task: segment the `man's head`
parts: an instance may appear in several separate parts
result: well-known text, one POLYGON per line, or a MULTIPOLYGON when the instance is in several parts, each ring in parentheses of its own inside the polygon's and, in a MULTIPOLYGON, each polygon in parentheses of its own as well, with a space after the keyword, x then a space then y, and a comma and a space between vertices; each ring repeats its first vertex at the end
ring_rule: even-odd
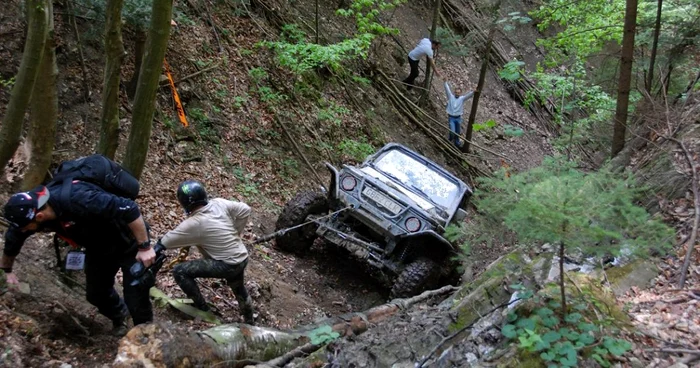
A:
POLYGON ((207 193, 204 187, 200 182, 193 180, 186 180, 178 186, 177 195, 178 201, 188 214, 200 207, 206 205, 208 202, 208 198, 207 193))
POLYGON ((49 211, 48 202, 50 194, 46 186, 40 185, 27 192, 22 192, 12 195, 4 207, 4 217, 12 226, 24 231, 36 231, 41 223, 52 219, 51 211, 49 211))
POLYGON ((437 51, 441 45, 441 42, 438 40, 430 39, 432 47, 432 50, 437 51))
POLYGON ((458 87, 455 88, 455 96, 461 96, 463 91, 462 92, 462 88, 458 86, 458 87))

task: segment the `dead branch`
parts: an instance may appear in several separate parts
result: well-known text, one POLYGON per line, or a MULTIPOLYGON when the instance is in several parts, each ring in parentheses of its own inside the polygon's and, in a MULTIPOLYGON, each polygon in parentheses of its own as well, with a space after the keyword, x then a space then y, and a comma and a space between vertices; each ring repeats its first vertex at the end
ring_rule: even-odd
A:
MULTIPOLYGON (((178 79, 174 81, 174 85, 184 81, 195 77, 202 74, 213 70, 218 68, 219 64, 218 63, 214 65, 198 71, 194 73, 188 75, 184 77, 178 79)), ((160 87, 164 87, 169 85, 169 83, 166 79, 166 81, 161 82, 160 87)))
POLYGON ((281 356, 261 364, 255 366, 255 368, 281 367, 288 363, 295 358, 310 354, 322 347, 322 345, 318 345, 310 343, 299 347, 281 356))
POLYGON ((645 349, 645 351, 654 352, 672 353, 679 354, 685 354, 700 355, 700 350, 682 349, 645 349))
MULTIPOLYGON (((426 356, 417 366, 417 368, 423 367, 428 360, 440 349, 446 344, 451 341, 455 338, 460 335, 465 331, 469 329, 481 319, 477 318, 471 323, 452 334, 446 337, 431 350, 426 356)), ((508 306, 516 302, 521 300, 519 297, 515 299, 501 304, 495 307, 488 311, 485 315, 488 315, 497 310, 508 306)))
POLYGON ((681 273, 678 288, 681 289, 684 287, 691 258, 697 239, 698 228, 700 225, 700 190, 698 187, 698 182, 700 179, 698 173, 698 168, 692 156, 681 140, 670 137, 668 139, 677 143, 680 147, 684 154, 692 173, 692 189, 694 196, 695 212, 693 228, 684 261, 681 269, 681 273))
POLYGON ((88 329, 80 323, 80 321, 75 317, 75 313, 70 311, 62 304, 57 300, 53 302, 61 309, 62 309, 65 314, 68 315, 78 328, 84 333, 86 337, 90 337, 90 333, 88 329))

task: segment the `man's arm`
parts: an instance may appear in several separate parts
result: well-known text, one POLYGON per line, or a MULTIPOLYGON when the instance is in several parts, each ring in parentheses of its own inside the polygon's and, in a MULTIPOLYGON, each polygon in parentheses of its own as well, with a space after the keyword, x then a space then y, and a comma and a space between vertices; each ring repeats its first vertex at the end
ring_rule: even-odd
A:
POLYGON ((438 70, 434 61, 434 58, 428 58, 428 59, 435 74, 440 78, 442 78, 442 77, 438 70))
POLYGON ((2 257, 0 257, 0 266, 5 272, 7 276, 7 280, 8 284, 17 284, 18 282, 17 278, 12 270, 15 258, 20 252, 26 239, 35 232, 22 232, 18 229, 10 227, 5 234, 5 245, 2 257))
POLYGON ((453 96, 453 95, 449 87, 448 82, 446 82, 445 81, 444 86, 448 100, 450 100, 453 96))
POLYGON ((165 234, 160 240, 163 245, 168 249, 190 246, 198 246, 201 242, 201 238, 199 230, 199 226, 194 219, 190 218, 182 222, 174 229, 165 234))

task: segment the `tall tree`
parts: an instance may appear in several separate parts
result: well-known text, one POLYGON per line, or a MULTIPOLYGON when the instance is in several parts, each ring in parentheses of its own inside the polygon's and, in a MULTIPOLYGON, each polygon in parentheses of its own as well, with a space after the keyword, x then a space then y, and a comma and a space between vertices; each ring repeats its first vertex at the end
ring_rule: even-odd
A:
POLYGON ((170 32, 172 9, 172 0, 154 0, 152 5, 151 20, 144 58, 141 64, 139 80, 136 91, 132 116, 132 124, 123 166, 139 179, 146 161, 155 107, 155 99, 170 32))
POLYGON ((105 65, 102 98, 101 129, 100 140, 97 148, 97 152, 113 159, 118 146, 119 132, 119 95, 120 73, 121 66, 124 55, 121 27, 122 20, 121 15, 123 0, 108 0, 106 11, 105 42, 105 65))
POLYGON ((624 148, 629 101, 633 61, 635 33, 636 29, 637 8, 638 0, 627 0, 626 5, 623 37, 621 55, 621 60, 616 109, 614 120, 614 127, 611 152, 611 157, 614 157, 624 148))
MULTIPOLYGON (((435 5, 433 9, 433 16, 430 35, 430 39, 432 40, 436 39, 437 35, 437 29, 439 24, 440 12, 442 0, 436 0, 435 5)), ((426 69, 424 87, 425 89, 420 99, 426 99, 429 95, 432 78, 432 71, 431 64, 427 62, 426 69)))
POLYGON ((657 11, 654 32, 653 40, 650 58, 649 67, 645 87, 648 93, 651 94, 653 83, 653 78, 656 58, 657 54, 659 37, 661 29, 661 19, 663 0, 658 0, 657 11))
POLYGON ((44 46, 46 42, 48 27, 48 0, 27 0, 25 4, 28 24, 27 37, 19 71, 16 77, 15 82, 0 131, 0 174, 2 172, 18 147, 22 130, 24 117, 40 67, 44 46))
POLYGON ((491 22, 488 35, 485 46, 484 55, 482 58, 482 62, 477 87, 474 93, 471 109, 467 124, 465 142, 461 148, 462 152, 468 153, 470 149, 470 145, 472 140, 473 129, 481 93, 484 87, 486 75, 490 61, 491 50, 494 36, 496 29, 496 21, 499 15, 500 8, 502 0, 498 0, 494 6, 493 11, 495 19, 491 22))
POLYGON ((29 164, 21 186, 23 190, 28 190, 42 182, 46 176, 47 171, 51 164, 56 132, 56 128, 58 109, 57 84, 58 69, 56 63, 54 26, 52 1, 46 1, 48 20, 48 31, 37 80, 34 86, 30 102, 31 114, 28 141, 31 148, 29 164))

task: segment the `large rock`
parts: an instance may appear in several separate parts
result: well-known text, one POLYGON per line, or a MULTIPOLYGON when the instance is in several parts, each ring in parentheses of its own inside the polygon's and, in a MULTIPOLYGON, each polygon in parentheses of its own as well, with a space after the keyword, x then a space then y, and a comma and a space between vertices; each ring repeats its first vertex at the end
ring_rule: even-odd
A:
POLYGON ((612 290, 616 296, 620 296, 624 294, 633 287, 638 287, 642 288, 647 287, 650 283, 659 273, 658 267, 652 262, 645 260, 639 260, 620 267, 615 267, 611 268, 606 271, 607 278, 611 285, 612 290))

